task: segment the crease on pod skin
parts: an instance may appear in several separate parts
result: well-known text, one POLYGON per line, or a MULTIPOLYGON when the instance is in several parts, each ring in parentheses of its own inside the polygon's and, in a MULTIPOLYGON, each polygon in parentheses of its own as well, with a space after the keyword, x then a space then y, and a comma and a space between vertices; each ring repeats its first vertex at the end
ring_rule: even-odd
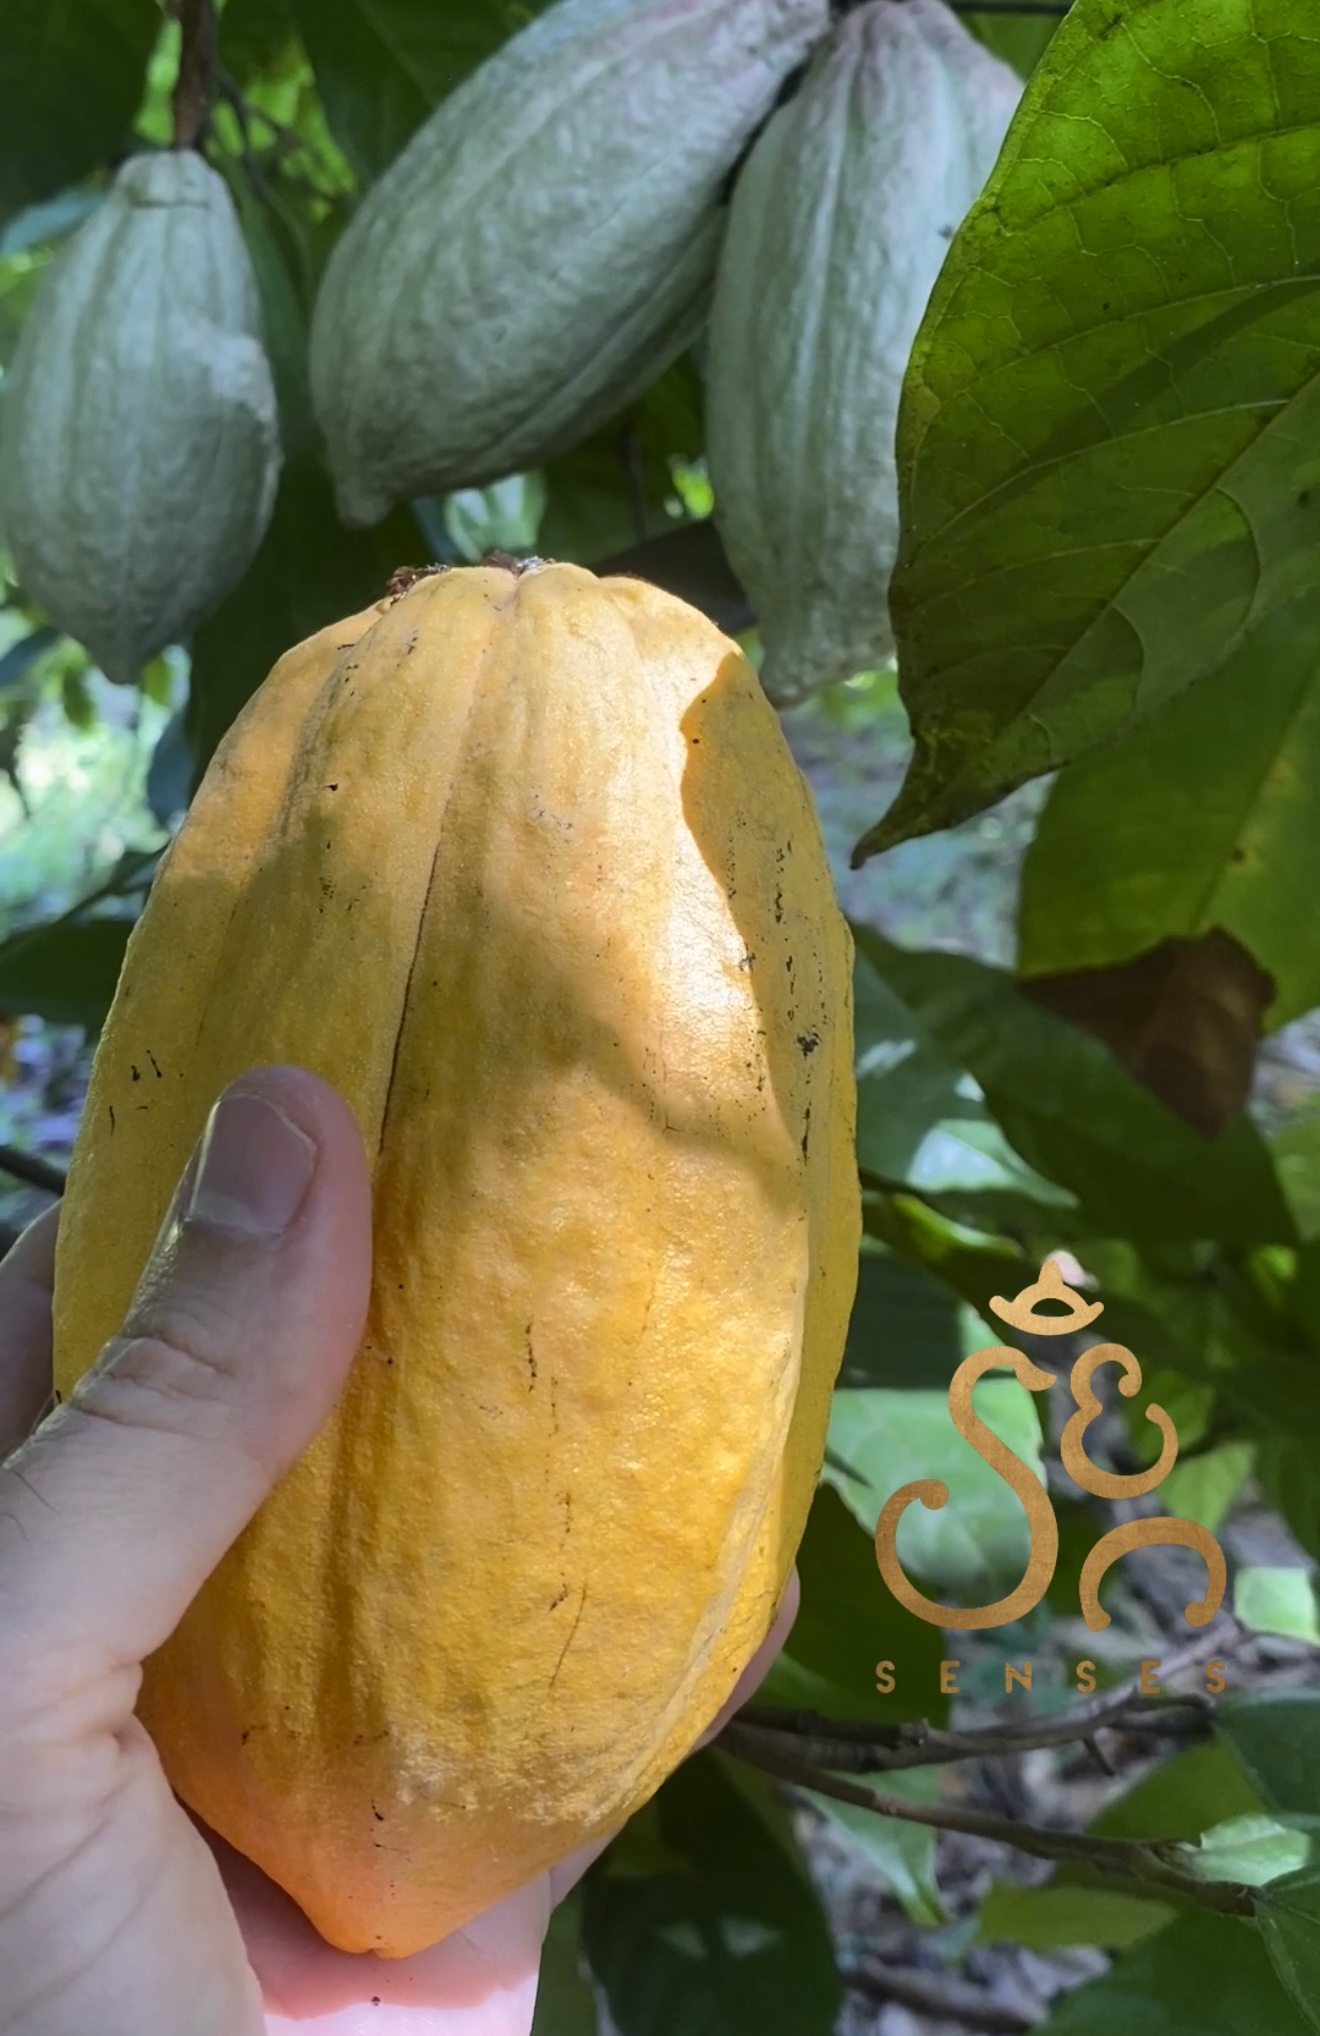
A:
POLYGON ((827 0, 559 0, 464 81, 438 108, 366 197, 332 254, 315 308, 311 339, 312 391, 345 521, 374 523, 399 499, 483 484, 537 464, 588 434, 647 388, 704 324, 724 226, 723 184, 788 76, 828 30, 827 0))
POLYGON ((19 338, 0 413, 0 521, 25 590, 57 626, 81 641, 110 680, 127 684, 167 645, 185 640, 243 576, 270 522, 281 463, 276 397, 264 347, 257 288, 233 204, 222 178, 191 150, 172 150, 125 161, 106 197, 45 273, 19 338))
POLYGON ((290 1892, 331 1944, 401 1957, 430 1944, 644 1802, 711 1722, 773 1620, 810 1507, 855 1286, 860 1222, 852 1051, 852 954, 810 797, 752 669, 736 646, 691 608, 645 583, 539 563, 440 572, 287 653, 221 744, 133 932, 70 1169, 56 1267, 56 1384, 66 1397, 119 1321, 214 1093, 252 1063, 292 1060, 335 1082, 355 1110, 374 1169, 374 1283, 367 1330, 340 1403, 146 1668, 139 1709, 182 1800, 290 1892))
POLYGON ((765 652, 760 677, 778 706, 791 706, 833 682, 885 664, 895 650, 886 597, 899 542, 895 427, 907 359, 951 239, 990 173, 1023 88, 1016 75, 971 36, 941 0, 871 0, 840 20, 793 98, 777 111, 754 145, 735 188, 711 316, 707 370, 707 454, 720 536, 757 614, 765 652))

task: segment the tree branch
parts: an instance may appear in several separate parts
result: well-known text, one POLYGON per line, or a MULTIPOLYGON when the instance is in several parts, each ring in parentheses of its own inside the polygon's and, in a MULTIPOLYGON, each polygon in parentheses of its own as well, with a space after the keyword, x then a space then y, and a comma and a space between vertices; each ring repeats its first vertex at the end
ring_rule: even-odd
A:
POLYGON ((762 1736, 734 1721, 725 1727, 717 1742, 748 1764, 791 1785, 902 1821, 995 1841, 1050 1861, 1077 1859, 1110 1876, 1175 1893, 1198 1906, 1223 1914, 1250 1917, 1255 1913, 1250 1890, 1235 1883, 1198 1880, 1173 1862, 1183 1848, 1177 1845, 1047 1829, 971 1810, 919 1805, 835 1776, 764 1742, 762 1736))
POLYGON ((840 1972, 845 1985, 880 2003, 892 2002, 941 2021, 962 2021, 978 2036, 1018 2036, 1035 2026, 1035 2018, 996 2003, 986 1991, 954 1977, 892 1966, 869 1954, 840 1972))
MULTIPOLYGON (((1214 1702, 1201 1691, 1148 1695, 1141 1691, 1139 1675, 1063 1711, 1043 1718, 1010 1721, 971 1732, 936 1727, 926 1720, 895 1723, 834 1719, 809 1710, 746 1705, 732 1722, 757 1735, 762 1745, 790 1739, 792 1756, 821 1767, 864 1773, 910 1769, 966 1759, 988 1758, 1091 1741, 1099 1730, 1164 1733, 1183 1738, 1201 1737, 1210 1730, 1214 1702)), ((1217 1655, 1228 1656, 1252 1637, 1234 1620, 1230 1630, 1201 1636, 1164 1662, 1160 1672, 1167 1681, 1217 1655)))
MULTIPOLYGON (((1090 1724, 1065 1715, 965 1732, 943 1730, 923 1721, 892 1728, 819 1718, 808 1712, 787 1714, 793 1720, 749 1706, 733 1721, 769 1745, 790 1739, 796 1756, 836 1771, 862 1773, 902 1771, 972 1759, 994 1758, 1077 1743, 1090 1744, 1099 1728, 1191 1739, 1206 1737, 1211 1729, 1210 1703, 1177 1697, 1140 1697, 1126 1701, 1090 1724)), ((1094 1749, 1103 1766, 1104 1756, 1094 1749)))
POLYGON ((0 1143, 0 1170, 32 1186, 57 1195, 65 1193, 66 1177, 62 1171, 41 1158, 10 1145, 0 1143))

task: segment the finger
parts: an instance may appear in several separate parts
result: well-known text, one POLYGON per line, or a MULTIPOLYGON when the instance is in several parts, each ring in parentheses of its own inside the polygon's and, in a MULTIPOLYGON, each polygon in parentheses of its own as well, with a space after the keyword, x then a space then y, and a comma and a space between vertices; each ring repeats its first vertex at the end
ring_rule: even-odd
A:
POLYGON ((255 1069, 225 1090, 188 1167, 124 1325, 71 1395, 0 1470, 0 1576, 7 1629, 16 1621, 52 1656, 95 1650, 108 1664, 137 1663, 163 1643, 204 1581, 279 1477, 313 1438, 342 1386, 364 1326, 370 1283, 370 1182, 360 1133, 348 1105, 329 1085, 302 1069, 255 1069))
POLYGON ((26 1227, 0 1264, 0 1461, 23 1441, 41 1416, 51 1396, 51 1308, 55 1240, 62 1203, 56 1202, 26 1227))
POLYGON ((429 2036, 523 2036, 531 2025, 541 1947, 549 1920, 550 1902, 544 1876, 512 1894, 448 1939, 404 1959, 385 1960, 369 1953, 345 1953, 326 1944, 288 1895, 218 1836, 208 1831, 251 1963, 261 1985, 268 2036, 360 2036, 429 2036))

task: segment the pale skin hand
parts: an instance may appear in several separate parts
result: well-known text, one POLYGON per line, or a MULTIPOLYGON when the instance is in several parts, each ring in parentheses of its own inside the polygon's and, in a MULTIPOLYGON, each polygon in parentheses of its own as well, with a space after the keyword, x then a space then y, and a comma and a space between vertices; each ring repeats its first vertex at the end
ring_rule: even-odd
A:
MULTIPOLYGON (((360 1138, 349 1108, 332 1088, 301 1069, 267 1067, 240 1078, 234 1122, 242 1151, 258 1162, 270 1219, 283 1118, 292 1124, 289 1225, 280 1234, 178 1217, 198 1166, 195 1154, 120 1338, 109 1345, 74 1402, 39 1420, 51 1394, 50 1298, 57 1208, 30 1225, 0 1268, 0 2036, 344 2036, 528 2036, 539 1954, 551 1911, 608 1840, 564 1860, 443 1943, 404 1961, 341 1953, 324 1944, 285 1894, 177 1804, 134 1709, 143 1659, 159 1645, 277 1479, 314 1437, 342 1387, 365 1321, 370 1272, 370 1189, 360 1138)), ((787 1634, 798 1603, 794 1578, 775 1625, 707 1739, 760 1682, 787 1634)))

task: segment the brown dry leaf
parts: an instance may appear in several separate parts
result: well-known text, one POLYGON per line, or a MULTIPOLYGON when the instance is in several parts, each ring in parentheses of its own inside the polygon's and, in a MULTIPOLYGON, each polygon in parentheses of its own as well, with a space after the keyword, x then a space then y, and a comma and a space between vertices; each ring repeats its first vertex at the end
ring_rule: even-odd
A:
POLYGON ((1275 994, 1275 980, 1235 937, 1218 927, 1196 937, 1170 937, 1124 963, 1025 979, 1021 988, 1032 1000, 1103 1041, 1138 1080, 1203 1137, 1215 1138, 1245 1110, 1264 1019, 1275 994))

